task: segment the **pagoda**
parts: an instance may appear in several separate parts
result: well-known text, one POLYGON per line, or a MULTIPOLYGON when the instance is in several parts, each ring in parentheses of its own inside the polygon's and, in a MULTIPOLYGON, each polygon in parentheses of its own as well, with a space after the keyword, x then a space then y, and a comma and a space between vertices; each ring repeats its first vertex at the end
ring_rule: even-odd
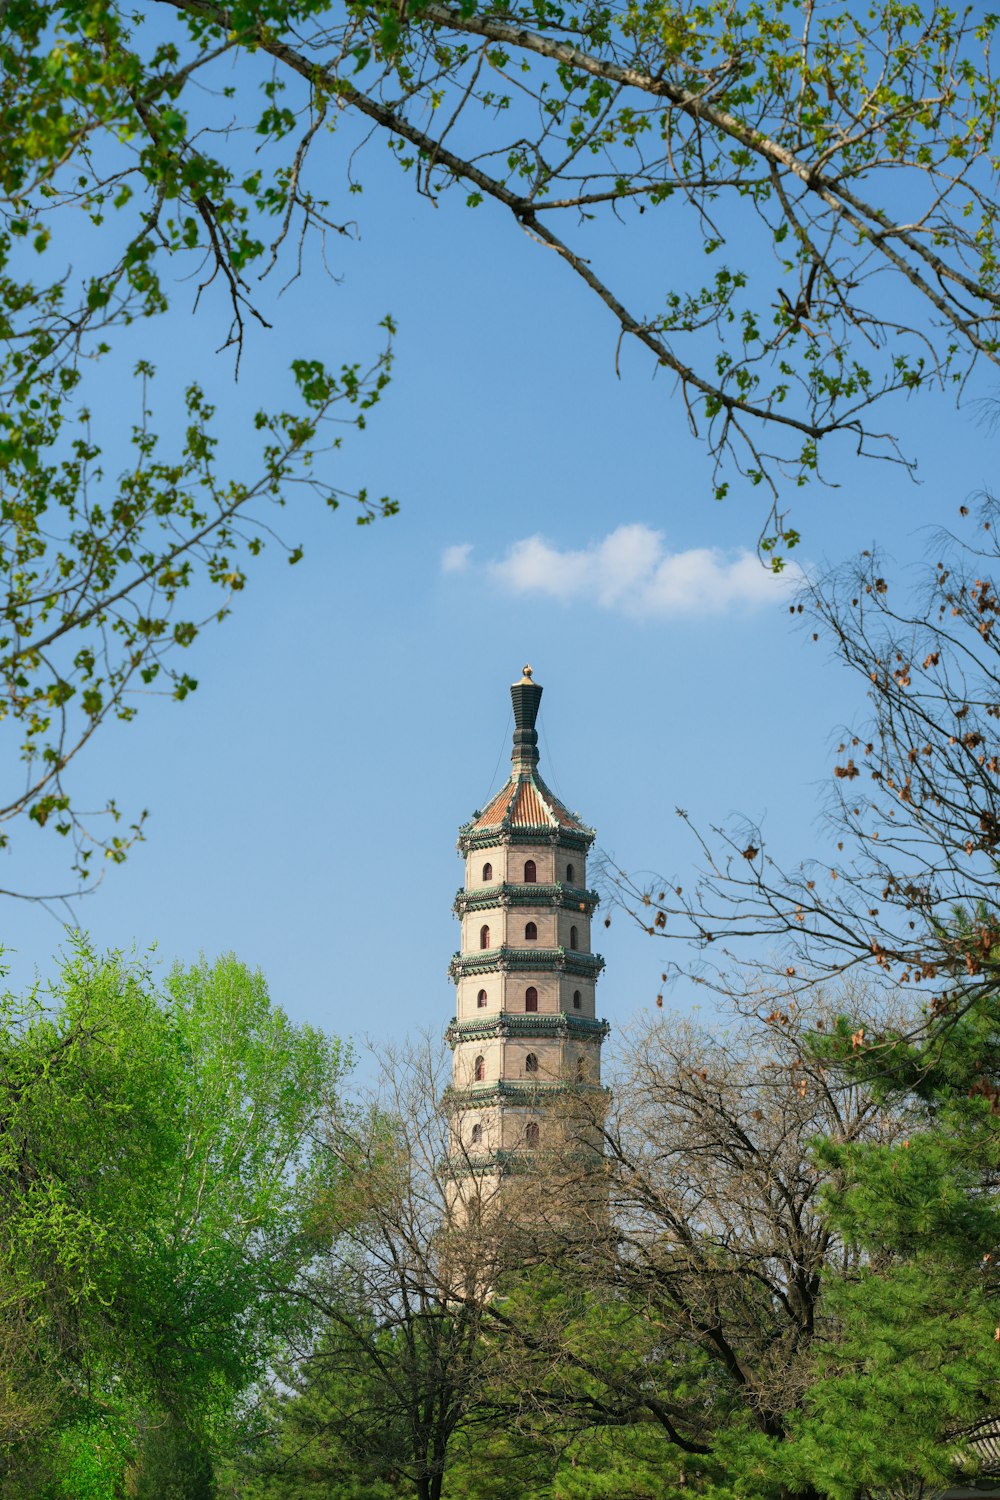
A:
POLYGON ((567 1092, 600 1088, 600 1050, 609 1025, 596 1017, 596 983, 605 961, 591 950, 591 920, 600 898, 587 885, 587 857, 596 834, 551 792, 539 775, 536 722, 542 691, 528 665, 511 689, 515 722, 511 777, 485 808, 459 830, 458 848, 465 861, 465 881, 453 904, 461 923, 461 945, 448 970, 457 988, 456 1014, 446 1034, 453 1053, 453 1081, 448 1100, 451 1123, 451 1169, 456 1182, 474 1177, 487 1196, 509 1173, 528 1170, 554 1142, 559 1129, 557 1103, 567 1092))

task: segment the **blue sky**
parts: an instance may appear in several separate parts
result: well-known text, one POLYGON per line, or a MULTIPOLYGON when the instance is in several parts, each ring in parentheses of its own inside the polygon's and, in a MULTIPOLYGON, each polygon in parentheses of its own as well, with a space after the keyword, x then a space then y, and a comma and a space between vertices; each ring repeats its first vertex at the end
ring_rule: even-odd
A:
MULTIPOLYGON (((274 996, 294 1016, 339 1032, 382 1036, 447 1024, 454 998, 445 970, 458 936, 450 905, 460 877, 455 831, 503 779, 509 759, 509 686, 529 660, 543 686, 541 771, 561 798, 598 829, 598 845, 622 866, 690 880, 697 854, 673 813, 679 804, 703 825, 741 812, 762 823, 786 860, 812 852, 838 727, 864 711, 860 690, 788 616, 785 592, 752 558, 764 511, 760 493, 737 485, 722 505, 710 499, 710 461, 687 427, 680 398, 639 351, 626 350, 615 374, 616 330, 607 314, 553 256, 489 206, 428 205, 375 146, 363 196, 344 208, 359 218, 362 238, 330 246, 337 283, 315 265, 271 307, 275 331, 254 331, 238 388, 218 347, 224 312, 179 301, 169 320, 132 331, 121 369, 140 351, 157 361, 166 390, 195 363, 229 421, 272 392, 291 356, 303 352, 358 359, 380 347, 379 318, 391 311, 399 326, 394 380, 368 428, 331 459, 346 486, 362 483, 401 500, 399 517, 358 529, 348 515, 292 510, 280 529, 307 549, 297 568, 266 555, 231 620, 198 640, 189 667, 202 686, 184 706, 152 700, 134 725, 110 732, 78 770, 81 792, 150 811, 147 840, 77 911, 100 946, 157 946, 163 963, 231 950, 267 974, 274 996)), ((971 410, 956 412, 946 396, 926 396, 893 414, 919 461, 919 484, 894 466, 857 462, 846 447, 830 457, 836 485, 792 496, 805 566, 828 566, 877 541, 891 553, 890 573, 903 581, 940 525, 991 478, 996 443, 971 410)), ((615 1023, 651 1001, 658 989, 663 954, 618 916, 599 941, 607 960, 600 1009, 615 1023)), ((49 975, 62 930, 46 911, 10 901, 0 915, 13 984, 49 975)), ((23 832, 3 872, 4 883, 41 881, 46 837, 23 832)), ((644 274, 676 246, 648 231, 639 247, 617 229, 603 253, 637 257, 644 274)), ((110 412, 127 399, 126 384, 110 372, 101 396, 110 412)), ((684 1008, 699 998, 680 985, 670 998, 684 1008)))

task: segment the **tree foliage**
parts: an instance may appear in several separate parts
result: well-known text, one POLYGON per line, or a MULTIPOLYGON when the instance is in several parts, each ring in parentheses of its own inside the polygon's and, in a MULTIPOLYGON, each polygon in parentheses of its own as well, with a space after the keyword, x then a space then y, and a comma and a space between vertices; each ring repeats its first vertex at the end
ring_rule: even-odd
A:
MULTIPOLYGON (((836 1005, 812 1007, 772 992, 732 1016, 727 1029, 699 1029, 671 1015, 635 1026, 624 1043, 610 1108, 594 1110, 584 1127, 593 1174, 593 1130, 605 1132, 605 1210, 594 1187, 582 1195, 571 1123, 583 1124, 579 1101, 562 1122, 566 1153, 545 1152, 471 1225, 433 1185, 423 1142, 436 1136, 434 1070, 407 1065, 406 1111, 358 1117, 334 1134, 338 1159, 351 1165, 352 1190, 339 1198, 330 1253, 302 1284, 321 1318, 318 1338, 295 1351, 268 1411, 273 1430, 255 1452, 256 1486, 268 1500, 300 1500, 332 1490, 375 1500, 390 1486, 416 1496, 486 1500, 512 1489, 534 1500, 647 1500, 676 1491, 718 1500, 871 1500, 977 1473, 984 1459, 975 1438, 991 1421, 1000 1360, 993 1250, 998 1230, 996 1205, 949 1108, 917 1099, 883 1073, 841 1065, 836 1005)), ((397 1065, 384 1059, 380 1099, 401 1097, 397 1065)))
POLYGON ((0 632, 0 710, 26 771, 0 798, 0 848, 6 848, 17 819, 54 830, 70 842, 75 884, 99 879, 104 858, 120 863, 141 831, 145 814, 123 813, 113 797, 95 811, 81 807, 67 776, 70 765, 106 722, 131 720, 150 692, 184 699, 198 684, 185 655, 205 625, 223 619, 247 584, 247 565, 271 541, 297 562, 302 548, 278 537, 272 512, 294 500, 296 515, 310 496, 332 509, 354 499, 359 523, 394 513, 395 502, 346 492, 331 470, 346 427, 361 428, 389 379, 390 348, 366 368, 355 361, 331 368, 308 340, 257 410, 226 404, 242 431, 224 430, 195 358, 189 359, 181 388, 157 403, 154 365, 141 357, 126 376, 116 346, 129 325, 168 313, 180 279, 201 254, 186 203, 218 252, 203 291, 220 272, 232 293, 238 343, 246 301, 241 269, 255 251, 225 184, 229 172, 198 153, 185 164, 184 117, 147 86, 177 52, 138 35, 140 17, 110 7, 25 5, 16 0, 0 12, 0 337, 0 548, 4 579, 0 632), (108 407, 105 381, 128 393, 108 407))
POLYGON ((996 91, 989 60, 996 17, 882 0, 867 10, 825 11, 810 4, 641 3, 488 7, 303 0, 243 8, 204 0, 171 0, 133 13, 114 4, 45 6, 14 0, 6 7, 10 158, 6 185, 14 232, 48 254, 52 204, 72 204, 116 227, 116 255, 59 314, 71 340, 119 313, 158 310, 167 296, 159 269, 168 254, 205 253, 205 283, 218 282, 228 296, 234 343, 255 311, 246 277, 294 255, 302 233, 345 230, 310 184, 309 166, 343 115, 358 115, 387 141, 422 193, 434 199, 453 184, 475 204, 489 197, 567 264, 606 304, 622 330, 678 376, 696 419, 714 426, 713 446, 740 451, 754 480, 779 471, 758 444, 769 426, 793 444, 784 454, 799 477, 815 468, 817 443, 835 430, 883 443, 864 413, 884 395, 935 381, 961 380, 977 359, 994 360, 998 300, 995 247, 996 91), (597 273, 580 232, 590 219, 655 212, 678 236, 719 259, 702 285, 670 276, 642 314, 626 310, 623 270, 597 273), (237 108, 222 143, 205 138, 213 107, 203 87, 225 77, 237 108), (268 149, 258 168, 241 145, 241 131, 268 149))
POLYGON ((41 1459, 75 1492, 67 1474, 90 1464, 143 1469, 143 1462, 203 1468, 237 1398, 261 1370, 295 1317, 285 1292, 315 1247, 304 1225, 313 1196, 333 1190, 323 1164, 311 1164, 308 1138, 319 1111, 329 1106, 340 1072, 337 1046, 310 1029, 292 1026, 270 1002, 263 980, 231 959, 174 972, 162 992, 140 964, 98 957, 82 944, 67 963, 49 1007, 6 999, 0 1081, 4 1127, 0 1140, 0 1283, 4 1288, 2 1331, 17 1355, 6 1377, 2 1458, 8 1469, 4 1494, 43 1493, 36 1469, 41 1459))
MULTIPOLYGON (((266 287, 307 267, 310 240, 353 231, 332 205, 364 186, 357 126, 382 139, 419 194, 436 201, 449 190, 505 211, 531 242, 551 252, 607 308, 622 343, 637 343, 676 380, 694 426, 717 456, 716 495, 738 475, 769 494, 763 545, 779 558, 798 538, 784 518, 787 492, 818 471, 822 443, 839 433, 861 452, 897 459, 892 398, 933 386, 961 392, 977 364, 997 362, 996 89, 989 60, 996 16, 882 0, 863 11, 790 1, 733 6, 720 0, 591 0, 574 10, 552 0, 496 8, 389 0, 273 0, 247 7, 210 0, 161 0, 127 8, 109 0, 5 0, 0 31, 2 396, 0 522, 9 600, 0 642, 4 715, 18 726, 29 771, 24 789, 1 799, 0 821, 26 815, 74 839, 76 874, 87 879, 95 851, 120 860, 141 823, 109 803, 110 829, 83 817, 63 777, 70 760, 107 717, 129 717, 151 683, 183 697, 195 683, 182 654, 204 622, 224 611, 268 533, 258 502, 284 500, 303 483, 335 505, 340 493, 315 457, 336 403, 354 403, 356 421, 382 388, 386 365, 332 373, 310 347, 293 363, 294 401, 253 415, 237 458, 219 456, 203 381, 186 386, 182 437, 171 445, 148 399, 150 366, 139 364, 131 454, 109 453, 94 383, 124 327, 171 310, 180 276, 194 277, 197 303, 222 313, 222 343, 238 357, 249 329, 275 317, 266 287), (667 274, 645 286, 618 233, 624 223, 641 263, 652 234, 684 253, 657 257, 667 274), (343 189, 328 188, 339 131, 343 189)), ((393 509, 361 494, 362 519, 393 509)))

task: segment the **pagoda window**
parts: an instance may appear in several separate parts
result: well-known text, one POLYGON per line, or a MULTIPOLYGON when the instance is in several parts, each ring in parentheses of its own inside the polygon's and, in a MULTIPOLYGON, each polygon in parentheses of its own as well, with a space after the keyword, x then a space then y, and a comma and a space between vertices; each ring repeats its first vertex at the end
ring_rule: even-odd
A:
POLYGON ((525 996, 525 1008, 526 1012, 538 1012, 538 996, 537 989, 533 986, 526 989, 525 996))
POLYGON ((525 862, 524 871, 524 883, 536 883, 537 879, 536 864, 532 859, 525 862))
POLYGON ((471 1140, 472 1144, 480 1144, 482 1137, 482 1125, 477 1123, 478 1124, 473 1125, 471 1132, 471 1140))
POLYGON ((526 1146, 533 1149, 538 1147, 539 1143, 539 1125, 535 1121, 527 1124, 525 1131, 525 1142, 526 1146))
POLYGON ((485 883, 492 881, 493 877, 492 864, 488 862, 484 864, 482 874, 482 881, 485 883))
POLYGON ((490 930, 488 925, 483 925, 480 930, 480 949, 488 949, 490 946, 490 930))
POLYGON ((539 1065, 537 1056, 533 1053, 528 1053, 525 1059, 525 1074, 537 1074, 539 1065))
POLYGON ((577 1010, 581 1009, 581 992, 577 990, 573 994, 573 1008, 577 1010))
POLYGON ((524 936, 526 941, 532 941, 537 940, 537 925, 533 922, 528 922, 525 928, 525 932, 524 936))
POLYGON ((576 1078, 577 1082, 582 1082, 586 1081, 588 1074, 588 1070, 586 1060, 582 1057, 577 1059, 576 1064, 576 1078))
POLYGON ((486 1008, 487 1004, 487 992, 482 988, 477 995, 477 1008, 486 1008))
POLYGON ((485 1060, 484 1056, 480 1055, 476 1057, 474 1065, 474 1081, 481 1082, 485 1080, 485 1060))
POLYGON ((569 946, 571 950, 576 950, 578 947, 578 930, 575 925, 570 927, 569 940, 569 946))
POLYGON ((566 866, 566 881, 571 884, 574 883, 575 875, 574 865, 571 863, 566 866))

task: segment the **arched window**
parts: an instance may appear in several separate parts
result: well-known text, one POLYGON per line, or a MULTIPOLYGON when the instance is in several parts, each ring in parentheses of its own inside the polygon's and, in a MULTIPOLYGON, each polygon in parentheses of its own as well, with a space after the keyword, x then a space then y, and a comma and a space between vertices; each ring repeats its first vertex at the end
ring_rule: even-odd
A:
POLYGON ((530 941, 537 940, 537 925, 533 922, 527 922, 525 929, 525 940, 530 941))
POLYGON ((480 949, 488 949, 490 945, 490 928, 485 924, 480 931, 480 949))
POLYGON ((574 865, 571 863, 566 866, 566 881, 571 884, 574 883, 575 873, 574 865))
POLYGON ((532 1148, 537 1148, 539 1144, 539 1125, 535 1121, 527 1124, 525 1132, 525 1142, 527 1147, 532 1148))
MULTIPOLYGON (((576 950, 578 947, 578 930, 575 925, 570 927, 569 944, 571 950, 576 950)), ((488 947, 488 943, 483 945, 488 947)))
POLYGON ((577 990, 573 994, 573 1008, 577 1010, 581 1009, 581 992, 577 990))
POLYGON ((485 1008, 487 1005, 487 992, 482 988, 477 995, 477 1008, 485 1008))
POLYGON ((526 989, 525 996, 525 1008, 526 1012, 537 1012, 538 1008, 538 996, 537 989, 533 986, 526 989))
POLYGON ((476 1057, 474 1065, 474 1081, 479 1082, 484 1081, 485 1075, 485 1061, 484 1056, 480 1055, 476 1057))
POLYGON ((525 1059, 525 1074, 534 1074, 538 1072, 538 1058, 534 1053, 528 1053, 525 1059))
POLYGON ((471 1140, 472 1144, 480 1144, 482 1137, 482 1125, 477 1123, 478 1124, 473 1125, 471 1132, 471 1140))
POLYGON ((524 871, 524 883, 536 883, 537 878, 535 861, 529 860, 525 862, 524 871))
POLYGON ((488 862, 484 864, 482 874, 482 879, 484 883, 492 881, 493 875, 492 867, 491 863, 488 862))
POLYGON ((576 1080, 579 1082, 585 1082, 588 1075, 588 1070, 586 1060, 581 1057, 576 1060, 576 1080))

